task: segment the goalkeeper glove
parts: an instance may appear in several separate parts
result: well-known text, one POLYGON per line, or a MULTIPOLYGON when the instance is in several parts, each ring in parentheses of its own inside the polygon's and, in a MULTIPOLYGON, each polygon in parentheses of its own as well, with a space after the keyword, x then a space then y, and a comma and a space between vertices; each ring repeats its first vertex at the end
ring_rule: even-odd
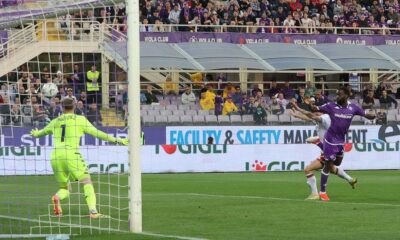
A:
POLYGON ((30 133, 30 135, 34 137, 38 137, 40 131, 36 128, 34 129, 32 129, 30 133))
POLYGON ((117 138, 116 141, 116 143, 121 145, 125 145, 125 146, 129 144, 129 140, 126 138, 117 138))

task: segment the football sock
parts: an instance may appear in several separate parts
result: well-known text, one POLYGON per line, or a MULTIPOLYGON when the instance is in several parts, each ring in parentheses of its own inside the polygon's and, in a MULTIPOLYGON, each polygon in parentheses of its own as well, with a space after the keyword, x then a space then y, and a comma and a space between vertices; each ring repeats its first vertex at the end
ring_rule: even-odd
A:
POLYGON ((57 193, 55 194, 60 198, 58 199, 63 200, 69 197, 69 191, 66 189, 59 189, 57 193))
POLYGON ((84 192, 86 199, 87 204, 89 209, 89 211, 96 211, 96 197, 93 186, 92 184, 85 184, 84 187, 84 192))
POLYGON ((314 174, 313 173, 309 173, 311 174, 306 175, 307 179, 307 183, 310 187, 312 194, 318 194, 318 191, 316 183, 316 178, 314 174))
POLYGON ((349 183, 352 179, 352 177, 351 177, 341 168, 337 167, 336 170, 337 168, 336 173, 336 175, 348 181, 349 183))
POLYGON ((326 192, 326 188, 329 175, 329 171, 328 173, 324 172, 324 168, 321 172, 321 179, 320 188, 322 193, 325 193, 326 192))

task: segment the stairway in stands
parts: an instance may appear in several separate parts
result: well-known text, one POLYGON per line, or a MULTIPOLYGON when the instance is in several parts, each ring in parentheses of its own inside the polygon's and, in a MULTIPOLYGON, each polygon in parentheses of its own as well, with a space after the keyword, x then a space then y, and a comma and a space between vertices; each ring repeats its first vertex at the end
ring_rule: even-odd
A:
POLYGON ((102 122, 103 126, 110 126, 123 127, 125 126, 125 122, 122 118, 121 116, 117 115, 115 109, 103 109, 100 111, 102 118, 102 122))
POLYGON ((59 29, 58 23, 54 21, 45 21, 47 22, 42 21, 38 21, 37 26, 37 39, 40 40, 45 40, 43 34, 43 29, 45 30, 46 38, 47 41, 62 41, 67 40, 67 39, 65 31, 59 29), (46 24, 45 25, 45 26, 42 25, 46 24))

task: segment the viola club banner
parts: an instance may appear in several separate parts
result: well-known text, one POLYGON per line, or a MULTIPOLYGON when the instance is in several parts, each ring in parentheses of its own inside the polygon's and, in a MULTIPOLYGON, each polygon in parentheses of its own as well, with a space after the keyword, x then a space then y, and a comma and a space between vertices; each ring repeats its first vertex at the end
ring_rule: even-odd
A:
MULTIPOLYGON (((281 34, 259 33, 203 33, 199 32, 195 33, 191 32, 140 32, 140 40, 146 42, 178 43, 185 42, 212 42, 223 43, 246 44, 260 44, 272 42, 290 43, 294 44, 309 45, 331 43, 351 45, 400 45, 400 36, 396 35, 339 35, 327 34, 323 35, 309 34, 281 34)), ((113 31, 113 41, 125 41, 126 37, 122 34, 116 31, 113 31)))
MULTIPOLYGON (((306 139, 311 136, 316 136, 315 126, 192 126, 178 127, 172 126, 166 128, 166 144, 206 144, 209 137, 214 138, 214 144, 232 144, 236 145, 241 144, 304 144, 306 139)), ((393 142, 400 141, 400 126, 395 124, 387 125, 361 126, 351 126, 346 137, 347 142, 354 143, 377 142, 393 142)))
MULTIPOLYGON (((320 150, 316 145, 310 144, 243 145, 195 145, 151 145, 143 146, 141 154, 142 166, 142 172, 147 173, 219 172, 258 172, 281 171, 301 171, 312 161, 320 156, 320 150)), ((345 146, 345 156, 342 166, 348 170, 396 169, 400 169, 400 141, 389 143, 380 142, 362 143, 350 143, 345 146)), ((52 174, 50 159, 52 148, 48 147, 36 146, 38 147, 0 147, 0 175, 47 175, 52 174)), ((128 173, 128 147, 116 146, 87 146, 81 148, 82 157, 88 162, 89 172, 94 173, 128 173)))

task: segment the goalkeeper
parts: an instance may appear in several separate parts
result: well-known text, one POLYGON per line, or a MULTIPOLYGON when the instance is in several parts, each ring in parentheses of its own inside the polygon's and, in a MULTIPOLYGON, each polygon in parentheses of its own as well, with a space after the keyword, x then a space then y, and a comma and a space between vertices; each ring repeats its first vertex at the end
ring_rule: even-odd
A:
POLYGON ((41 137, 46 135, 53 134, 54 149, 51 154, 51 164, 56 180, 59 184, 59 191, 52 197, 52 201, 54 208, 54 213, 57 217, 62 215, 61 201, 68 198, 70 193, 69 181, 78 181, 83 185, 84 193, 89 210, 90 218, 94 218, 105 217, 97 212, 96 203, 96 197, 91 179, 86 163, 82 157, 79 149, 80 137, 86 133, 103 140, 123 145, 128 145, 128 139, 116 138, 96 129, 84 116, 74 114, 74 100, 70 98, 65 98, 62 102, 63 114, 49 123, 44 129, 40 130, 35 129, 31 131, 31 135, 35 137, 41 137))

